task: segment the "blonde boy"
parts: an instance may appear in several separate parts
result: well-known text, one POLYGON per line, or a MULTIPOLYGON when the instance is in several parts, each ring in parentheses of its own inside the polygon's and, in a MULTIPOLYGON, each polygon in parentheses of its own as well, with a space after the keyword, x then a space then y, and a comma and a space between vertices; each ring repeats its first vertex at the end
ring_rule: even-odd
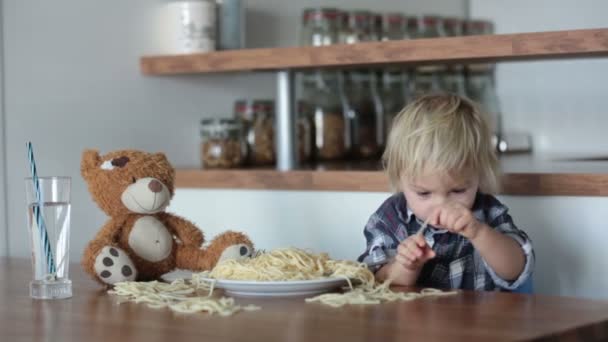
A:
POLYGON ((515 289, 528 280, 533 270, 534 256, 531 242, 527 235, 515 226, 507 208, 491 195, 497 191, 499 180, 497 161, 491 142, 491 133, 485 117, 472 102, 454 95, 433 95, 420 98, 409 105, 395 118, 383 159, 391 184, 398 192, 386 200, 370 218, 364 231, 367 242, 366 251, 358 258, 369 265, 380 282, 390 278, 394 284, 482 290, 515 289), (425 222, 429 223, 427 229, 417 234, 425 222))

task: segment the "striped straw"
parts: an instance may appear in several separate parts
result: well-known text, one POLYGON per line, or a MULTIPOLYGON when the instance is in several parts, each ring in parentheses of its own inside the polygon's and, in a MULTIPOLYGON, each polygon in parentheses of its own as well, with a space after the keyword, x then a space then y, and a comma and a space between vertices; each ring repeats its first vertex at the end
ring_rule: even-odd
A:
POLYGON ((34 185, 37 205, 33 206, 34 215, 39 229, 39 233, 46 257, 49 274, 54 275, 55 273, 55 265, 51 247, 44 219, 41 212, 43 205, 40 185, 37 173, 33 150, 32 143, 28 141, 27 145, 29 165, 34 185))

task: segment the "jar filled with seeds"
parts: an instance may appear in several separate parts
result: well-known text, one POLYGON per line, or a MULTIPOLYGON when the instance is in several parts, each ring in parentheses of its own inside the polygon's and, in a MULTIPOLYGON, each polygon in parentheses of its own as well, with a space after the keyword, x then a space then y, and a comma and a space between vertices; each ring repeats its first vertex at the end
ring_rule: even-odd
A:
POLYGON ((246 156, 246 147, 242 137, 242 130, 240 122, 234 119, 214 118, 202 119, 200 131, 202 139, 201 148, 202 167, 206 169, 219 168, 234 168, 242 165, 246 156))
POLYGON ((246 134, 246 139, 249 149, 248 158, 250 165, 269 165, 275 163, 274 125, 274 102, 269 100, 256 100, 253 104, 253 115, 252 120, 248 127, 246 134))
POLYGON ((272 100, 252 99, 242 99, 236 101, 234 107, 234 117, 242 123, 243 136, 247 146, 247 164, 252 165, 266 165, 273 164, 275 160, 274 131, 274 103, 272 100))
POLYGON ((313 155, 319 160, 332 160, 343 159, 346 155, 346 125, 344 115, 343 106, 338 85, 338 73, 331 71, 316 71, 303 74, 304 97, 306 111, 312 122, 313 142, 313 155))

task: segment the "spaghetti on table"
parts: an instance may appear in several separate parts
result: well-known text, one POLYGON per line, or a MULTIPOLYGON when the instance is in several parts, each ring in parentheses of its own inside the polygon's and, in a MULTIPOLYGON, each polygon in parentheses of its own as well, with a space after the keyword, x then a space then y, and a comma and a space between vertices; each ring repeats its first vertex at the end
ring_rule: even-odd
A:
POLYGON ((229 260, 219 263, 212 271, 193 274, 192 279, 188 281, 180 279, 170 284, 158 282, 132 282, 118 283, 111 293, 125 297, 130 301, 147 303, 150 307, 157 308, 168 307, 176 312, 190 313, 203 311, 228 315, 244 310, 256 310, 260 308, 252 306, 241 307, 236 304, 233 298, 222 297, 218 298, 212 296, 214 281, 209 279, 236 280, 279 281, 311 280, 329 278, 344 278, 349 286, 340 293, 329 293, 306 299, 306 302, 318 302, 335 307, 351 304, 378 304, 382 302, 399 300, 406 301, 426 297, 435 297, 455 294, 455 291, 445 292, 434 289, 425 289, 418 293, 392 292, 389 287, 390 283, 376 284, 374 276, 362 262, 332 260, 326 253, 314 254, 295 248, 284 248, 258 254, 251 259, 237 260, 229 260))

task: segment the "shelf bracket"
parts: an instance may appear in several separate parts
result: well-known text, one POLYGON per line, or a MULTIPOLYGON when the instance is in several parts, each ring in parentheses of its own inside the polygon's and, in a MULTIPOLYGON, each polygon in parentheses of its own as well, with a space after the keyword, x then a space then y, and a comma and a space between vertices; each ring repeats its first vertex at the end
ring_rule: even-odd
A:
POLYGON ((277 87, 277 95, 276 99, 277 107, 275 127, 275 136, 276 166, 279 171, 286 171, 295 169, 297 166, 295 138, 295 113, 294 106, 295 102, 294 93, 294 72, 291 70, 279 70, 276 75, 277 87))

